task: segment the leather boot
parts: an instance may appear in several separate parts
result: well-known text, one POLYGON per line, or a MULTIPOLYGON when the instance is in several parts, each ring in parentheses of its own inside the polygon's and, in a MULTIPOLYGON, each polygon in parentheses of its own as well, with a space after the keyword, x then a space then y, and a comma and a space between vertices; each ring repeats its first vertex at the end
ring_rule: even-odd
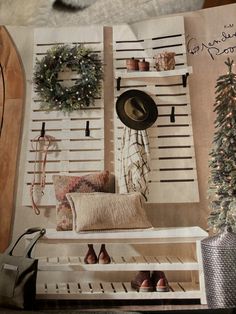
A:
POLYGON ((152 292, 153 290, 153 288, 150 279, 150 271, 139 271, 131 282, 131 287, 136 290, 140 292, 152 292))
POLYGON ((168 292, 170 290, 169 285, 164 272, 162 271, 154 271, 152 272, 151 281, 152 285, 154 290, 158 292, 168 292))
POLYGON ((109 264, 111 261, 110 257, 107 251, 106 252, 105 244, 102 244, 100 250, 98 257, 98 260, 99 264, 109 264))
POLYGON ((87 264, 93 264, 97 263, 97 257, 93 247, 93 244, 88 244, 88 250, 84 259, 84 263, 87 264))

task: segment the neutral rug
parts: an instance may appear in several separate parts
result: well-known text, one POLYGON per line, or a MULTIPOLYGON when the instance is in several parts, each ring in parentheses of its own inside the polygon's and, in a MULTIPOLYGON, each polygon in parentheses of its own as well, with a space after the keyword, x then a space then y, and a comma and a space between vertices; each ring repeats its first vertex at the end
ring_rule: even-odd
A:
POLYGON ((60 2, 64 1, 66 5, 70 5, 74 6, 75 10, 67 10, 66 6, 59 10, 55 8, 55 0, 0 0, 0 22, 2 25, 41 26, 59 26, 86 25, 95 24, 110 25, 122 23, 131 23, 137 21, 153 18, 160 16, 177 12, 192 11, 203 8, 202 7, 204 0, 87 0, 60 0, 60 2))

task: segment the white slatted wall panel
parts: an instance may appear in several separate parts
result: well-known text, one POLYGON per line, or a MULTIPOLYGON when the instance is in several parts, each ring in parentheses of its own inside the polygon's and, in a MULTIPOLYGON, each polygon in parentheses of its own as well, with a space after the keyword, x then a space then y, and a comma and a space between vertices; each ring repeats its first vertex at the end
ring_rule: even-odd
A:
MULTIPOLYGON (((31 147, 31 140, 40 134, 42 122, 45 122, 46 135, 54 136, 55 140, 49 151, 46 167, 46 187, 44 191, 44 196, 36 203, 42 205, 55 205, 55 199, 52 178, 52 174, 82 175, 99 171, 104 169, 104 125, 103 90, 100 98, 95 100, 95 105, 88 108, 67 114, 57 111, 45 112, 40 109, 40 100, 38 95, 34 91, 34 87, 32 84, 31 117, 29 124, 29 141, 24 188, 23 205, 31 205, 29 189, 32 181, 34 168, 35 152, 31 147), (89 121, 90 133, 89 137, 85 136, 86 121, 89 121)), ((83 44, 87 47, 93 49, 100 57, 103 61, 103 28, 98 26, 90 27, 62 28, 47 28, 35 29, 33 63, 35 64, 36 58, 40 59, 45 55, 46 51, 56 44, 83 44)), ((40 182, 41 172, 41 163, 38 163, 37 170, 37 182, 40 182)), ((63 73, 60 78, 63 79, 63 73)))
MULTIPOLYGON (((121 76, 121 89, 117 91, 115 82, 115 103, 118 96, 128 89, 138 89, 146 92, 153 98, 158 107, 159 117, 153 126, 148 129, 151 159, 150 163, 151 169, 149 187, 150 193, 147 202, 154 203, 199 202, 199 197, 195 156, 193 137, 190 100, 189 93, 189 87, 183 87, 182 80, 182 75, 175 75, 161 78, 157 77, 147 77, 142 76, 142 72, 136 73, 133 78, 130 77, 122 78, 122 72, 126 72, 126 59, 133 57, 140 59, 144 58, 150 62, 150 71, 153 71, 154 76, 157 73, 154 67, 154 57, 157 53, 165 51, 174 51, 176 54, 176 70, 187 69, 186 52, 184 28, 184 21, 183 17, 172 17, 163 19, 140 22, 132 25, 118 26, 114 28, 113 42, 115 75, 117 77, 121 76), (170 122, 170 114, 173 105, 175 109, 175 123, 170 122)), ((116 153, 116 173, 118 178, 119 170, 120 148, 123 125, 115 113, 116 127, 115 133, 116 153)))

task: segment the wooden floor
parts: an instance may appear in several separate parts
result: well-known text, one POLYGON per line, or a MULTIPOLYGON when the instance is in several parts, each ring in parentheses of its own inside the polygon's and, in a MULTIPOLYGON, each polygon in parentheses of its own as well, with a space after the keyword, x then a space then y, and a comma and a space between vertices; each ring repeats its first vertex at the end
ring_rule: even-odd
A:
POLYGON ((155 313, 164 312, 165 314, 172 313, 182 313, 186 314, 190 313, 195 314, 211 313, 220 314, 231 314, 236 313, 233 309, 216 309, 214 310, 210 309, 205 305, 197 304, 196 300, 184 300, 184 305, 182 300, 144 300, 125 300, 121 301, 115 300, 103 300, 89 301, 91 300, 83 301, 62 300, 58 301, 44 301, 40 300, 36 305, 36 309, 41 313, 50 312, 52 309, 54 312, 59 311, 63 311, 63 313, 99 312, 114 313, 120 312, 125 313, 140 313, 144 312, 148 313, 151 312, 155 313))
POLYGON ((30 314, 53 313, 62 314, 78 314, 87 313, 92 314, 100 312, 103 314, 115 314, 121 313, 125 314, 153 313, 177 314, 181 313, 188 314, 232 314, 236 313, 236 309, 231 308, 229 309, 210 309, 205 305, 197 304, 195 300, 188 300, 188 302, 179 300, 158 300, 148 300, 128 300, 122 301, 114 300, 98 300, 94 301, 88 300, 84 301, 62 300, 37 300, 33 311, 30 310, 24 311, 4 309, 0 307, 0 314, 15 314, 19 313, 30 314))
MULTIPOLYGON (((62 307, 66 314, 68 310, 69 314, 71 310, 85 311, 88 312, 92 311, 97 312, 151 312, 164 312, 166 313, 175 311, 179 312, 180 311, 188 311, 192 313, 193 310, 206 310, 207 308, 206 306, 198 305, 146 305, 148 304, 140 305, 126 305, 122 304, 110 305, 102 303, 104 305, 100 304, 94 305, 90 304, 90 305, 81 304, 77 305, 64 306, 58 305, 58 309, 62 310, 62 307)), ((50 305, 49 308, 46 308, 40 310, 42 311, 47 311, 53 309, 50 305)))

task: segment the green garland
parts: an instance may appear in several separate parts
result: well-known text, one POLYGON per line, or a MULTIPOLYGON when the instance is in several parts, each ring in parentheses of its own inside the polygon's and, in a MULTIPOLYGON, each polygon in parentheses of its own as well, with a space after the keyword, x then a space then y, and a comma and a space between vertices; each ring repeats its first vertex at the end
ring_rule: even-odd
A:
POLYGON ((41 102, 41 109, 48 110, 58 110, 66 112, 69 112, 87 107, 94 103, 94 98, 99 97, 101 88, 102 70, 101 60, 99 60, 98 55, 91 50, 81 45, 76 45, 72 47, 65 45, 58 45, 47 51, 46 55, 40 60, 37 59, 33 79, 36 88, 36 92, 39 94, 41 102), (76 72, 79 76, 75 81, 74 85, 70 87, 66 87, 61 85, 58 79, 58 73, 66 69, 68 68, 76 72))

